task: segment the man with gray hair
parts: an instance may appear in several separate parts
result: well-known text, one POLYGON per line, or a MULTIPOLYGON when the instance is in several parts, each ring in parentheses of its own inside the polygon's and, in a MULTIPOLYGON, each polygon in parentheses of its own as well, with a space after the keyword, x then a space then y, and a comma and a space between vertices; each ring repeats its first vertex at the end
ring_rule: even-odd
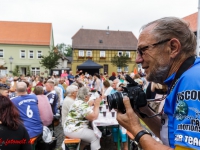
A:
POLYGON ((38 106, 38 100, 36 96, 37 95, 31 94, 27 94, 27 86, 25 82, 18 82, 17 85, 16 89, 17 93, 17 97, 12 98, 11 100, 18 109, 20 114, 20 117, 22 120, 26 129, 27 130, 30 137, 31 138, 35 137, 39 135, 43 132, 43 128, 42 121, 41 122, 38 106))
POLYGON ((70 107, 74 102, 76 98, 78 90, 78 87, 74 85, 69 85, 71 86, 68 86, 66 90, 67 94, 67 95, 64 100, 63 102, 62 109, 62 125, 64 125, 64 123, 65 119, 68 114, 70 107))
POLYGON ((124 97, 123 101, 127 112, 124 114, 118 112, 117 118, 118 122, 128 130, 135 138, 135 143, 141 145, 142 149, 149 150, 169 150, 173 149, 178 150, 200 149, 200 138, 199 134, 200 124, 200 77, 199 73, 200 67, 200 58, 196 56, 196 37, 192 30, 189 28, 189 24, 180 18, 172 17, 166 17, 151 22, 142 27, 142 30, 139 36, 137 52, 136 63, 141 64, 146 74, 146 79, 153 82, 168 85, 168 93, 165 99, 164 110, 157 114, 147 105, 140 108, 140 112, 131 108, 129 97, 124 97), (157 141, 146 131, 145 131, 140 123, 138 116, 142 119, 155 135, 161 139, 163 144, 157 141), (141 112, 149 116, 155 116, 150 118, 147 117, 143 118, 138 114, 141 112))

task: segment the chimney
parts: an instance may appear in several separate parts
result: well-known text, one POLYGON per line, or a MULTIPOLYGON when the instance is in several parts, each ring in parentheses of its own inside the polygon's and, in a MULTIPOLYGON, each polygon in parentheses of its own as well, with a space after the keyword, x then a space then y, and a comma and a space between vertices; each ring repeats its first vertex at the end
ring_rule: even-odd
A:
POLYGON ((108 25, 106 34, 109 35, 109 27, 108 25))

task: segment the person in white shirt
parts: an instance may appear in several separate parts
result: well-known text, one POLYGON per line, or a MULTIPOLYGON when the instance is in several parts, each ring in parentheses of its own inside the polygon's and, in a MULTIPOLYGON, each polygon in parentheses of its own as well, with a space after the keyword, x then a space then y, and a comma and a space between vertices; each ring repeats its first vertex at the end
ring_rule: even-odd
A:
POLYGON ((64 100, 63 102, 62 109, 62 126, 64 125, 65 119, 68 114, 70 107, 74 102, 76 98, 78 90, 78 87, 74 85, 69 85, 66 90, 67 94, 67 95, 64 100))
POLYGON ((104 87, 103 88, 102 96, 103 100, 107 95, 109 95, 113 89, 110 85, 110 82, 107 80, 106 79, 103 83, 104 87))

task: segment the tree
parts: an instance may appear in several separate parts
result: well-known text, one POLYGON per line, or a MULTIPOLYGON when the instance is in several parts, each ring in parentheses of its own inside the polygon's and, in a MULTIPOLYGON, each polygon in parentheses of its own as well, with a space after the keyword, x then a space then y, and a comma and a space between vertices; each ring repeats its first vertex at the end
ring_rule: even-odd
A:
POLYGON ((71 45, 67 45, 64 43, 59 43, 61 44, 57 44, 56 46, 59 51, 59 52, 64 53, 65 56, 68 57, 72 57, 72 46, 71 45))
POLYGON ((13 73, 12 71, 13 75, 14 76, 19 76, 19 66, 17 64, 16 67, 15 66, 13 73))
POLYGON ((56 48, 54 48, 54 51, 49 51, 49 55, 47 56, 41 56, 41 61, 39 62, 41 65, 42 66, 46 69, 52 70, 50 69, 57 67, 58 63, 59 64, 58 60, 60 60, 58 59, 62 57, 60 55, 56 48))
POLYGON ((67 54, 65 54, 65 56, 72 57, 72 46, 71 45, 67 45, 66 50, 67 50, 67 54))
POLYGON ((121 56, 115 55, 115 56, 111 58, 111 61, 112 65, 122 68, 123 67, 127 67, 129 62, 129 57, 125 54, 121 56))

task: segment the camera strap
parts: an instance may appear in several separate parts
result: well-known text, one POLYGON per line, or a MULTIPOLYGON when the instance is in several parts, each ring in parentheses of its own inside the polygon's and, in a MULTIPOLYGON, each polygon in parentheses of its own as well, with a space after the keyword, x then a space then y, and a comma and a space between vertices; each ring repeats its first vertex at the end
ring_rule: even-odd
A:
POLYGON ((190 56, 192 57, 187 58, 181 65, 176 74, 175 77, 172 82, 170 87, 168 91, 168 94, 166 95, 169 95, 171 91, 172 91, 175 86, 181 75, 193 65, 195 61, 196 57, 194 56, 190 56))

